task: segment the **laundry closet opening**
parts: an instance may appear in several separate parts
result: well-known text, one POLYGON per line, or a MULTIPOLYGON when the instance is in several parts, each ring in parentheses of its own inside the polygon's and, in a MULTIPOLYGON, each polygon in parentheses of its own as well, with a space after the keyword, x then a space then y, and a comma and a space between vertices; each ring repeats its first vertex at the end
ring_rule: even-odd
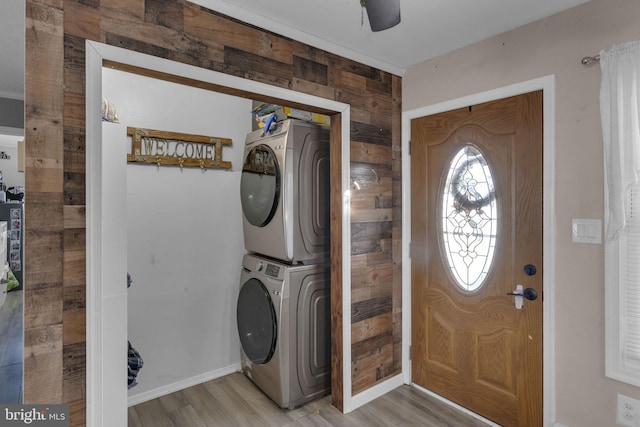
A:
MULTIPOLYGON (((105 61, 102 73, 102 95, 114 108, 118 118, 103 123, 103 144, 125 144, 131 153, 131 137, 127 137, 127 126, 229 139, 233 144, 222 149, 222 160, 232 163, 229 170, 163 165, 159 159, 156 165, 129 163, 126 168, 126 246, 127 269, 132 279, 127 295, 127 338, 142 357, 144 364, 128 391, 128 405, 134 405, 241 369, 272 399, 282 407, 292 407, 329 392, 331 359, 329 352, 331 262, 329 240, 329 168, 331 128, 301 121, 282 120, 270 127, 272 140, 285 131, 306 135, 302 143, 318 130, 325 147, 298 156, 305 172, 304 161, 311 166, 320 164, 320 170, 309 168, 307 176, 287 174, 285 162, 277 161, 275 166, 284 170, 277 184, 280 198, 310 193, 303 189, 297 194, 284 194, 293 179, 298 186, 321 187, 327 194, 318 197, 315 193, 302 203, 303 208, 318 211, 316 203, 327 207, 325 219, 314 216, 311 224, 295 224, 295 230, 308 226, 314 234, 310 239, 298 234, 280 237, 302 247, 272 253, 271 248, 281 246, 274 227, 261 225, 256 234, 243 211, 241 191, 251 179, 243 180, 243 170, 248 170, 249 147, 251 134, 263 148, 268 146, 264 129, 258 126, 252 111, 259 102, 276 103, 326 114, 330 113, 283 100, 265 99, 258 94, 247 94, 202 82, 105 61), (239 295, 246 283, 262 282, 279 317, 284 309, 293 323, 295 316, 307 319, 309 333, 297 333, 278 319, 272 354, 264 356, 283 367, 263 372, 244 342, 240 343, 238 327, 252 328, 250 324, 241 325, 239 295), (300 376, 300 386, 294 390, 283 381, 291 374, 278 371, 291 367, 295 370, 299 361, 285 359, 285 354, 296 351, 301 348, 313 366, 300 376), (310 338, 326 342, 326 352, 307 353, 314 343, 297 341, 310 338), (306 302, 299 308, 285 302, 285 297, 306 302), (323 249, 308 250, 309 246, 326 244, 323 249), (271 379, 282 377, 282 383, 271 379), (284 343, 287 347, 278 353, 284 343)), ((282 219, 287 216, 275 204, 270 213, 282 219)), ((276 138, 274 153, 283 146, 276 138)), ((297 204, 298 200, 288 200, 284 203, 297 204)))

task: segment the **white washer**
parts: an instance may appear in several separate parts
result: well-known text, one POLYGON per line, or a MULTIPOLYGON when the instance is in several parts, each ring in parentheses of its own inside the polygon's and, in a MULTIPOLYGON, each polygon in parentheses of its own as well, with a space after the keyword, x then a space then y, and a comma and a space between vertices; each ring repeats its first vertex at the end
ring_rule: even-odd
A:
POLYGON ((241 362, 243 372, 268 396, 282 408, 293 408, 311 400, 324 396, 330 392, 330 274, 328 265, 320 264, 292 266, 247 253, 243 259, 243 263, 237 309, 237 322, 241 346, 241 362))
POLYGON ((329 254, 329 130, 314 124, 292 119, 288 119, 273 126, 268 134, 260 130, 249 133, 246 138, 241 183, 241 198, 243 214, 243 226, 245 247, 249 251, 291 263, 314 263, 328 260, 329 254))

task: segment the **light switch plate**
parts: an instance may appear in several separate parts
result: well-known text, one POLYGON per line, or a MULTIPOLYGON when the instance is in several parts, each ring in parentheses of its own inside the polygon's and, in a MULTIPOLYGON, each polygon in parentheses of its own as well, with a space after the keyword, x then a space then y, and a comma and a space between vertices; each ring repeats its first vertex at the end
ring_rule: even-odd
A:
POLYGON ((602 244, 602 221, 593 219, 572 219, 572 242, 581 243, 602 244))

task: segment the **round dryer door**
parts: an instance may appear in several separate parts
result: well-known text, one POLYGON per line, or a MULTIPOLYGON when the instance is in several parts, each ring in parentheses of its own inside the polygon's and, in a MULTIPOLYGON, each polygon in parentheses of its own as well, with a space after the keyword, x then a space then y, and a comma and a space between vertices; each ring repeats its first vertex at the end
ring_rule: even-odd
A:
POLYGON ((266 145, 262 144, 251 149, 244 160, 243 169, 241 177, 241 202, 244 215, 251 224, 258 227, 262 227, 268 224, 275 214, 280 196, 281 180, 279 166, 275 154, 271 148, 266 145))
POLYGON ((237 324, 242 348, 247 357, 254 363, 259 364, 267 363, 272 357, 275 350, 277 335, 277 322, 275 310, 269 292, 260 280, 253 278, 243 284, 239 292, 237 311, 237 324))

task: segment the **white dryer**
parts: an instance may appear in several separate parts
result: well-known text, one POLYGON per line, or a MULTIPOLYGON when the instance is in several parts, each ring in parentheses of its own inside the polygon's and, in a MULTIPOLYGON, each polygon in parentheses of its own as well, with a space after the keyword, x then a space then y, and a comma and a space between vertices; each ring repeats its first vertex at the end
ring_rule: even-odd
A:
POLYGON ((237 308, 237 323, 241 345, 241 362, 243 372, 268 396, 282 408, 293 408, 311 400, 324 396, 330 392, 330 274, 328 265, 322 264, 292 266, 247 253, 244 257, 237 308))
POLYGON ((293 119, 289 119, 274 125, 268 133, 258 130, 248 134, 245 143, 243 167, 241 178, 241 199, 243 214, 243 226, 245 247, 249 251, 291 263, 317 263, 329 258, 329 130, 317 125, 293 119))

